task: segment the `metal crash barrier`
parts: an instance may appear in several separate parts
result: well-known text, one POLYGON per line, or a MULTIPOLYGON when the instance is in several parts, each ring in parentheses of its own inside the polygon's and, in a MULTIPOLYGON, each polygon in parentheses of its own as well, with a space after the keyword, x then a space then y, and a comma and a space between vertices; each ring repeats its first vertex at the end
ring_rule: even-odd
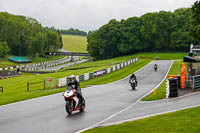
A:
POLYGON ((197 76, 193 76, 193 90, 195 90, 200 88, 200 75, 195 75, 197 76))

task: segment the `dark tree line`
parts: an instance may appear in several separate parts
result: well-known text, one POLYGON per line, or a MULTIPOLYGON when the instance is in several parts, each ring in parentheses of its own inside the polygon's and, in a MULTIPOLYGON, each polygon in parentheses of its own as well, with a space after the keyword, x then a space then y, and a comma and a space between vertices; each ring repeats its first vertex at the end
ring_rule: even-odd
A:
MULTIPOLYGON (((140 52, 174 52, 189 51, 189 47, 191 43, 195 43, 195 39, 191 35, 190 33, 192 25, 197 25, 195 32, 200 33, 200 23, 199 19, 200 9, 198 5, 198 12, 195 7, 191 8, 184 8, 178 9, 173 12, 159 11, 161 12, 147 13, 140 17, 132 17, 125 20, 118 21, 112 18, 109 23, 104 25, 97 30, 89 33, 87 38, 88 44, 87 49, 90 54, 97 59, 103 59, 140 52), (196 11, 196 15, 194 15, 194 10, 196 11)), ((197 38, 200 37, 198 33, 197 38)))
MULTIPOLYGON (((61 34, 66 35, 74 35, 87 36, 87 32, 79 30, 80 29, 75 29, 71 28, 67 30, 61 30, 63 29, 59 30, 61 34)), ((54 27, 49 28, 53 31, 57 31, 59 29, 55 29, 54 27)))
POLYGON ((46 53, 44 52, 57 51, 59 47, 60 49, 62 46, 62 38, 60 33, 58 32, 54 32, 46 28, 43 28, 39 22, 36 19, 23 16, 18 16, 10 14, 6 12, 0 12, 0 55, 2 58, 5 54, 10 53, 10 54, 23 56, 24 55, 32 56, 33 57, 39 55, 43 55, 46 53))
POLYGON ((200 45, 200 1, 196 1, 192 7, 192 15, 191 24, 192 22, 191 27, 191 33, 192 39, 194 43, 195 44, 196 44, 200 45))

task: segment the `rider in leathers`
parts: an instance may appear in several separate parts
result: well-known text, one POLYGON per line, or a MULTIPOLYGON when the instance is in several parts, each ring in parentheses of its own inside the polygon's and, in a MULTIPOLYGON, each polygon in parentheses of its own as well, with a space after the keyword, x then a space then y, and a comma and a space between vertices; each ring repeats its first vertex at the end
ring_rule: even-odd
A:
POLYGON ((131 83, 131 80, 135 80, 136 85, 137 87, 137 79, 135 75, 136 74, 133 74, 130 76, 129 83, 131 83))
POLYGON ((82 99, 83 99, 81 90, 79 82, 77 81, 75 76, 73 75, 72 74, 69 78, 70 80, 68 84, 66 85, 68 86, 72 86, 77 92, 77 96, 79 100, 79 104, 82 103, 82 99))

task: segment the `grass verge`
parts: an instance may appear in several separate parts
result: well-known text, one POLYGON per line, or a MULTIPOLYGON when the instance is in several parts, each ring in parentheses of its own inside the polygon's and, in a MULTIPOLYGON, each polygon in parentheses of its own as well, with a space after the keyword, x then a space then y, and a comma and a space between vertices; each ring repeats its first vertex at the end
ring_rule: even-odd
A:
MULTIPOLYGON (((142 99, 144 101, 149 101, 158 100, 166 98, 166 80, 164 80, 160 87, 156 90, 156 95, 154 95, 154 93, 149 94, 149 95, 142 99)), ((174 62, 168 74, 169 75, 180 75, 181 66, 182 60, 178 60, 174 61, 174 62)), ((166 79, 168 79, 167 77, 166 79)))
POLYGON ((122 124, 105 127, 100 128, 96 128, 88 130, 82 133, 199 133, 200 131, 200 107, 194 107, 196 108, 187 109, 175 112, 162 115, 155 116, 143 119, 130 122, 127 122, 122 124))
POLYGON ((139 56, 141 58, 149 58, 156 59, 157 56, 160 60, 169 60, 184 59, 182 58, 188 54, 189 53, 181 52, 179 53, 141 53, 135 54, 135 56, 139 56))

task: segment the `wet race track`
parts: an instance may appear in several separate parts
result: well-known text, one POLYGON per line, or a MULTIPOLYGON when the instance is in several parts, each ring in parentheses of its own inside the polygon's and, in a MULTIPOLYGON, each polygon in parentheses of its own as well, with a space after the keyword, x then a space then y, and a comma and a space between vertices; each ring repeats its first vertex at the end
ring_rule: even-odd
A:
POLYGON ((0 106, 0 131, 3 133, 61 133, 73 133, 96 124, 105 120, 114 114, 115 114, 133 104, 139 99, 159 84, 165 76, 169 68, 173 61, 153 61, 140 70, 135 73, 138 80, 138 85, 136 90, 132 91, 130 86, 128 82, 129 81, 129 77, 113 83, 103 85, 99 85, 86 88, 82 89, 84 97, 86 101, 86 109, 83 113, 75 112, 69 116, 65 110, 65 102, 63 97, 61 93, 25 101, 7 105, 3 106, 0 106), (158 71, 155 73, 153 67, 156 62, 158 65, 158 71))

